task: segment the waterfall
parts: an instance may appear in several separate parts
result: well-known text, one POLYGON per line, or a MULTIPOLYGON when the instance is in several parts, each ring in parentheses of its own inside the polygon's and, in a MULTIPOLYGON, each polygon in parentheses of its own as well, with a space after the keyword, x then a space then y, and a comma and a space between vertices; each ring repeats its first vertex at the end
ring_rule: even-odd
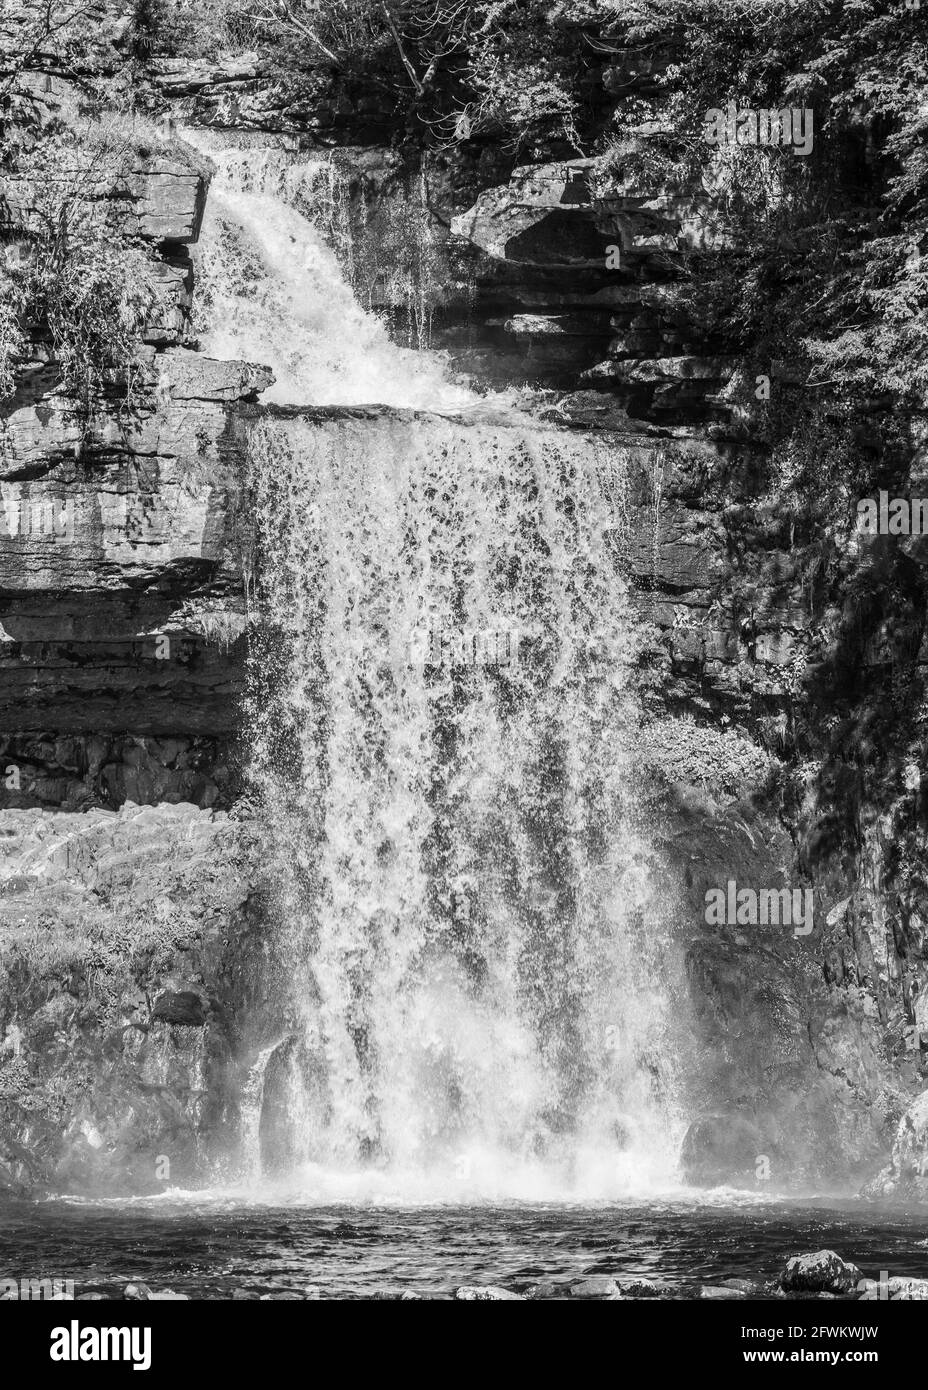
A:
MULTIPOLYGON (((473 399, 468 389, 449 381, 441 364, 431 355, 393 345, 384 323, 361 307, 341 270, 337 249, 345 260, 345 221, 332 214, 334 173, 331 163, 318 155, 295 162, 279 149, 209 150, 217 169, 211 185, 197 252, 197 302, 202 324, 201 349, 212 357, 254 360, 272 366, 277 381, 263 396, 267 402, 337 404, 364 402, 438 410, 464 409, 473 399)), ((203 144, 200 133, 187 131, 188 136, 203 144)))
POLYGON ((436 359, 399 349, 354 302, 316 228, 229 156, 212 194, 202 254, 214 318, 205 346, 275 366, 275 398, 303 408, 267 411, 250 433, 257 583, 246 714, 252 777, 266 819, 274 940, 282 984, 283 1025, 295 1042, 280 1073, 289 1087, 271 1166, 308 1199, 597 1199, 669 1185, 678 1144, 673 1088, 669 921, 640 799, 636 758, 635 633, 622 566, 625 457, 612 442, 485 410, 465 388, 448 383, 436 359))
POLYGON ((261 1157, 261 1124, 264 1100, 267 1067, 281 1043, 275 1042, 260 1050, 247 1075, 242 1091, 241 1116, 243 1166, 247 1179, 253 1182, 260 1179, 262 1170, 261 1157))

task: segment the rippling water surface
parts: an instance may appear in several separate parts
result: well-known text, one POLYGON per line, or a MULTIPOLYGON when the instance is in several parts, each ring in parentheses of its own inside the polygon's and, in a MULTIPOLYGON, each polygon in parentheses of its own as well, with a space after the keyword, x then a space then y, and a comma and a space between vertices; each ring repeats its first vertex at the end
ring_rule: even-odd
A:
POLYGON ((819 1199, 787 1205, 709 1196, 701 1201, 601 1207, 536 1206, 412 1208, 255 1206, 234 1199, 182 1200, 166 1197, 144 1202, 92 1204, 65 1202, 4 1206, 0 1215, 0 1269, 18 1278, 74 1278, 77 1292, 115 1292, 132 1278, 199 1298, 230 1299, 236 1290, 256 1294, 301 1292, 316 1284, 325 1298, 355 1299, 413 1291, 431 1297, 449 1296, 459 1284, 500 1284, 518 1290, 542 1280, 565 1285, 584 1275, 645 1276, 692 1295, 696 1283, 731 1277, 772 1277, 789 1254, 828 1247, 857 1262, 868 1277, 888 1274, 928 1277, 928 1223, 924 1213, 889 1212, 851 1202, 822 1206, 819 1199))

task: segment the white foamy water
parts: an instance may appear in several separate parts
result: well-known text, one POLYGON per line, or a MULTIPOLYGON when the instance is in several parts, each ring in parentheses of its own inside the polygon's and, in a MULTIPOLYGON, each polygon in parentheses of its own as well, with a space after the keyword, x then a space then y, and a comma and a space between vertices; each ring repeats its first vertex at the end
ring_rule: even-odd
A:
POLYGON ((296 405, 390 404, 440 412, 422 419, 376 411, 362 417, 268 417, 255 426, 250 445, 257 578, 247 714, 252 778, 265 815, 273 897, 271 990, 278 994, 284 1037, 254 1059, 245 1106, 246 1167, 266 1192, 316 1202, 594 1201, 679 1188, 669 979, 674 969, 668 918, 637 792, 636 705, 630 674, 636 642, 621 565, 625 459, 608 443, 539 425, 513 413, 481 418, 477 397, 447 379, 438 358, 398 348, 354 300, 333 253, 297 206, 322 174, 268 152, 220 152, 199 254, 200 280, 209 288, 207 352, 272 363, 278 378, 270 399, 296 405))
POLYGON ((666 974, 670 970, 669 932, 636 799, 635 704, 628 678, 634 647, 627 597, 613 551, 617 460, 603 447, 550 430, 383 417, 366 420, 266 420, 251 441, 264 577, 260 599, 264 628, 252 675, 253 768, 274 837, 280 942, 295 987, 288 1060, 278 1068, 281 1115, 265 1146, 304 1166, 306 1192, 333 1200, 364 1192, 580 1200, 671 1183, 679 1137, 674 1119, 666 974), (435 633, 517 634, 510 665, 456 665, 435 633))
POLYGON ((200 240, 196 250, 198 312, 206 323, 200 346, 209 357, 242 359, 271 365, 277 380, 262 398, 269 402, 336 405, 368 403, 442 411, 461 410, 475 401, 468 388, 450 382, 440 361, 434 356, 394 346, 383 323, 359 306, 336 257, 315 224, 298 209, 308 199, 327 206, 332 198, 333 167, 319 157, 294 165, 277 149, 209 151, 219 169, 211 184, 200 240))

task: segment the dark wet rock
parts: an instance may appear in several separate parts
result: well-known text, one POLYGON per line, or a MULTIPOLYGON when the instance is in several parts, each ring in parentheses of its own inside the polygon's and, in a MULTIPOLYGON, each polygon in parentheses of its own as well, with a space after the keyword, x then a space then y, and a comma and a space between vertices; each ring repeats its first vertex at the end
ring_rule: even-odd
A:
POLYGON ((702 1117, 691 1124, 684 1138, 681 1154, 681 1163, 688 1181, 701 1186, 712 1186, 727 1183, 754 1181, 758 1157, 766 1148, 764 1137, 753 1122, 746 1117, 735 1115, 711 1115, 702 1117))
POLYGON ((800 1292, 845 1294, 855 1291, 863 1276, 859 1268, 830 1250, 822 1250, 817 1252, 790 1257, 780 1278, 780 1285, 786 1292, 800 1292))
POLYGON ((891 1301, 928 1301, 928 1279, 897 1277, 888 1279, 889 1296, 891 1301))
POLYGON ((740 1278, 730 1278, 721 1281, 721 1287, 734 1290, 748 1295, 762 1292, 764 1285, 757 1281, 740 1278))
POLYGON ((148 1285, 143 1283, 130 1283, 125 1287, 123 1295, 124 1299, 131 1301, 149 1301, 152 1297, 152 1291, 148 1285))
POLYGON ((602 1299, 611 1298, 620 1292, 618 1283, 613 1277, 602 1275, 593 1275, 570 1285, 570 1298, 589 1299, 602 1299))
POLYGON ((623 1297, 636 1299, 652 1298, 664 1296, 670 1292, 669 1286, 660 1284, 648 1278, 639 1277, 631 1280, 619 1280, 619 1288, 623 1297))
POLYGON ((453 220, 452 230, 496 259, 535 266, 604 267, 609 238, 597 228, 585 175, 594 161, 581 159, 574 162, 516 168, 507 186, 487 190, 472 208, 453 220), (571 188, 582 184, 582 195, 578 200, 571 197, 571 188))
POLYGON ((303 1290, 275 1290, 259 1296, 260 1301, 278 1301, 282 1300, 293 1301, 316 1301, 322 1299, 322 1291, 319 1285, 307 1285, 303 1290))
POLYGON ((0 807, 118 805, 125 800, 217 802, 226 774, 222 772, 243 681, 244 627, 240 543, 235 517, 240 457, 229 441, 230 413, 270 381, 270 372, 244 364, 213 361, 176 348, 154 356, 140 372, 139 400, 130 424, 104 408, 85 468, 74 466, 80 431, 72 410, 49 378, 21 391, 3 408, 4 449, 0 467, 5 499, 0 518, 0 760, 19 769, 15 786, 0 785, 0 807), (56 516, 67 534, 64 543, 41 518, 56 516))
POLYGON ((154 1290, 145 1283, 136 1282, 126 1286, 123 1295, 124 1299, 131 1301, 190 1301, 190 1295, 177 1293, 170 1289, 154 1290))
POLYGON ((454 1293, 454 1299, 458 1301, 523 1301, 523 1296, 499 1286, 459 1286, 454 1293))
POLYGON ((209 1003, 198 993, 191 991, 167 992, 160 995, 154 1004, 151 1015, 151 1022, 164 1022, 180 1026, 201 1027, 206 1023, 209 1012, 209 1003))
POLYGON ((551 1299, 559 1296, 563 1291, 561 1287, 549 1281, 543 1281, 529 1286, 524 1291, 524 1298, 534 1300, 551 1299))

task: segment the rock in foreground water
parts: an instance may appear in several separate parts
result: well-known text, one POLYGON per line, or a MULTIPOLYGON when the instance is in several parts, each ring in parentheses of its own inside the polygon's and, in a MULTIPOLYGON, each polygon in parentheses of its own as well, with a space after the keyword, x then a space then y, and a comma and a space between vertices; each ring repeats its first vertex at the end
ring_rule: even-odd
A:
POLYGON ((615 1279, 610 1276, 597 1275, 589 1277, 570 1286, 570 1294, 572 1298, 589 1299, 600 1299, 611 1298, 619 1293, 619 1288, 615 1279))
POLYGON ((524 1301, 523 1296, 498 1286, 460 1286, 455 1290, 454 1299, 460 1301, 494 1301, 513 1300, 524 1301))
POLYGON ((139 1282, 134 1282, 126 1286, 123 1296, 126 1300, 133 1301, 189 1301, 189 1295, 176 1293, 172 1290, 168 1289, 157 1291, 152 1289, 146 1284, 139 1282))
POLYGON ((855 1291, 863 1276, 859 1268, 855 1265, 842 1259, 835 1251, 822 1250, 817 1252, 795 1256, 789 1259, 780 1280, 781 1287, 788 1292, 823 1292, 843 1294, 855 1291))

